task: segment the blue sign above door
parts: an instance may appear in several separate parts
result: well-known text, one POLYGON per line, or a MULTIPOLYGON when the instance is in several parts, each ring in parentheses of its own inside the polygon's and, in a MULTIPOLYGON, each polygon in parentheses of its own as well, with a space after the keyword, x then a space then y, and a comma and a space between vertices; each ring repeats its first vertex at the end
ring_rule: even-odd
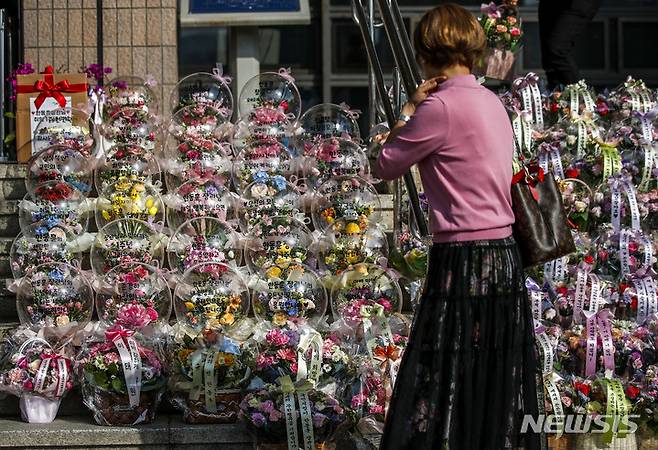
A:
POLYGON ((189 0, 189 13, 196 13, 200 14, 211 13, 242 13, 257 12, 261 13, 274 12, 295 12, 300 11, 300 0, 189 0))

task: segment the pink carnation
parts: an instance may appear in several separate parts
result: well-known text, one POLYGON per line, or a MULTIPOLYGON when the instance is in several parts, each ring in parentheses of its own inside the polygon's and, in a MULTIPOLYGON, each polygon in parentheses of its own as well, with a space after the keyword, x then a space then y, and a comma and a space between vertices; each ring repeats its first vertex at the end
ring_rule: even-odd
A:
MULTIPOLYGON (((139 304, 128 304, 121 307, 117 313, 116 322, 130 328, 142 328, 149 324, 152 321, 151 316, 145 307, 139 304)), ((157 312, 156 317, 157 319, 157 312)))

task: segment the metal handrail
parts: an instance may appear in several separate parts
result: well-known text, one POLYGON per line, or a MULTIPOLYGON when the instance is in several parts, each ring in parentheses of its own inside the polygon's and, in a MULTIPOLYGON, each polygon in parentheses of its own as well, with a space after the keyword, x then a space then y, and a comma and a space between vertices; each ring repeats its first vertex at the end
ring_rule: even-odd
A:
MULTIPOLYGON (((354 21, 359 26, 373 74, 377 92, 384 110, 384 114, 390 130, 396 125, 396 117, 385 85, 383 71, 368 25, 368 20, 362 0, 352 0, 354 21)), ((388 14, 382 13, 382 18, 396 62, 400 70, 406 92, 414 92, 417 86, 416 79, 419 75, 418 68, 412 55, 405 54, 404 45, 397 39, 391 37, 397 28, 393 25, 395 21, 394 17, 395 13, 388 9, 389 4, 385 1, 379 0, 380 8, 384 2, 388 14), (412 63, 408 62, 411 57, 412 63)), ((426 220, 421 208, 417 187, 410 171, 403 176, 418 231, 423 237, 429 234, 426 220)))

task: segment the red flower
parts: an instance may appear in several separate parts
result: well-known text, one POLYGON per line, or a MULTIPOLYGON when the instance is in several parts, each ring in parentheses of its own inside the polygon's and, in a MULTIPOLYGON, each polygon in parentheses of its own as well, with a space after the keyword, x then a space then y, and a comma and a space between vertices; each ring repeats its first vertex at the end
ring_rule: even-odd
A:
POLYGON ((639 395, 640 391, 640 389, 638 387, 634 386, 630 385, 632 386, 628 386, 626 390, 626 395, 632 400, 634 400, 639 395))
POLYGON ((575 168, 570 168, 569 170, 568 168, 565 174, 567 178, 578 178, 580 173, 579 169, 575 168))
POLYGON ((630 287, 629 285, 624 283, 620 283, 619 288, 619 293, 622 294, 630 287))
POLYGON ((550 107, 550 111, 553 113, 557 113, 559 110, 559 105, 556 103, 552 103, 550 107))
POLYGON ((280 108, 285 112, 287 112, 289 106, 287 101, 282 101, 280 104, 280 108))
POLYGON ((584 259, 584 261, 586 264, 593 265, 595 261, 594 262, 594 258, 590 255, 587 255, 584 259))
POLYGON ((568 291, 567 287, 562 286, 562 287, 557 288, 557 293, 560 295, 566 296, 568 291))
POLYGON ((585 396, 589 397, 591 390, 591 386, 585 383, 575 382, 574 386, 577 391, 579 391, 585 395, 585 396))
POLYGON ((631 298, 631 303, 630 305, 632 310, 637 310, 638 302, 637 297, 635 296, 631 298))

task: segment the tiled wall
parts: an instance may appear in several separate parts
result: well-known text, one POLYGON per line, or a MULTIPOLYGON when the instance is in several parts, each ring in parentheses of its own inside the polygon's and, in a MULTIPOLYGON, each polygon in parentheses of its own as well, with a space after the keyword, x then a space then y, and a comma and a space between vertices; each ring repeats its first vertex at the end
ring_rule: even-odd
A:
MULTIPOLYGON (((157 94, 167 102, 168 96, 178 78, 177 57, 177 0, 103 0, 103 64, 114 69, 113 75, 133 75, 144 77, 149 73, 159 82, 157 94)), ((23 23, 25 54, 24 60, 40 68, 50 65, 63 70, 78 71, 81 66, 97 62, 97 0, 24 0, 22 4, 24 17, 23 23)))

